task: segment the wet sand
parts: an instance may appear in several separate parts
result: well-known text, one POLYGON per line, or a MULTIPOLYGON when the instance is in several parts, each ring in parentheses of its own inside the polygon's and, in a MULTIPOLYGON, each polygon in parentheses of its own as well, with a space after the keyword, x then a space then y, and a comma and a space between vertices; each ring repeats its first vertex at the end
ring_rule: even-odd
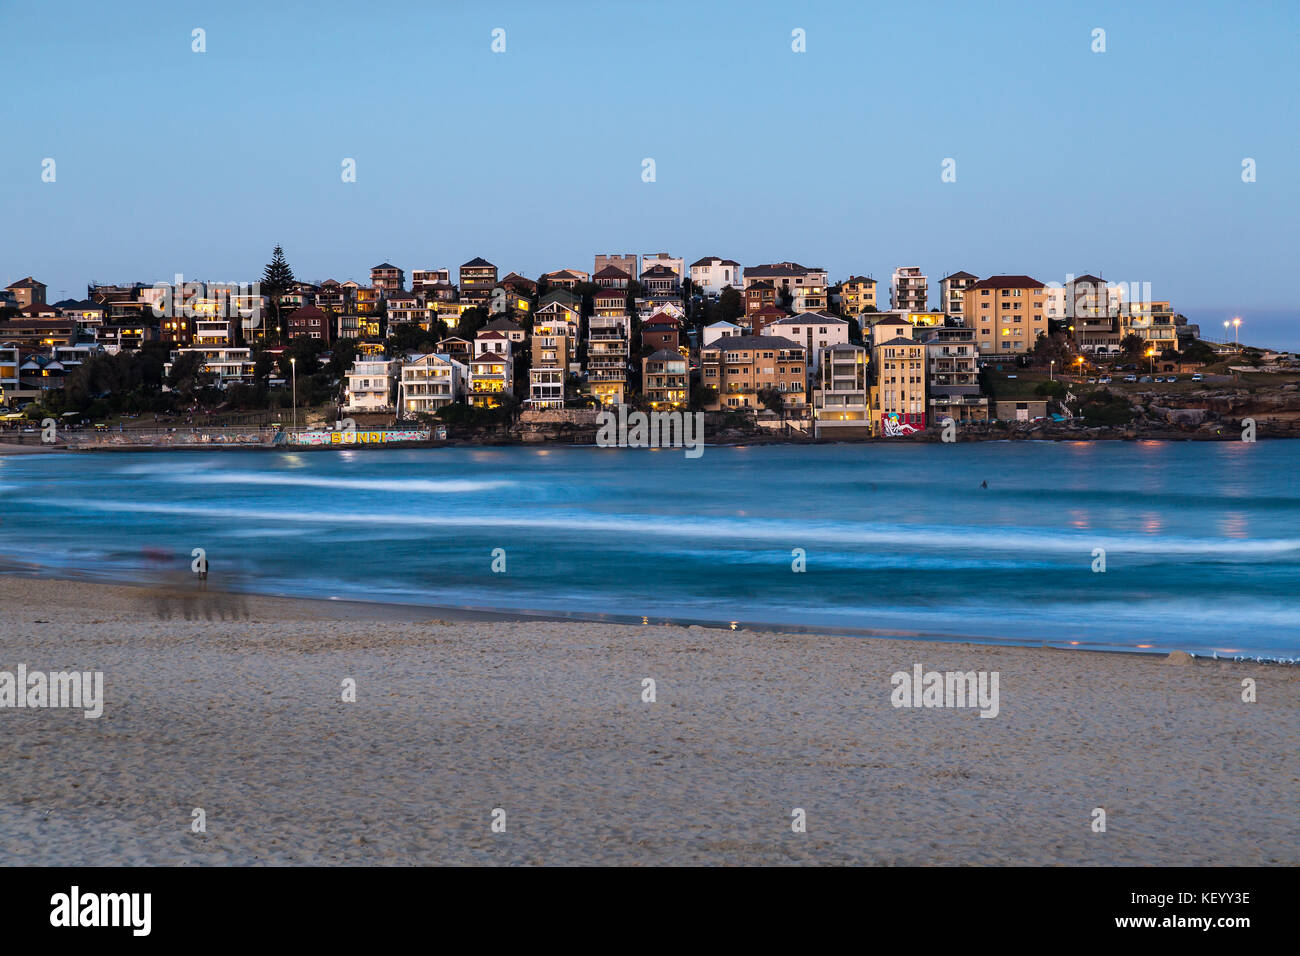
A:
POLYGON ((1300 670, 1288 667, 990 645, 580 622, 428 620, 426 611, 291 600, 0 576, 0 670, 103 670, 104 716, 89 720, 74 710, 0 709, 0 862, 7 864, 1061 864, 1300 864, 1300 670), (999 672, 999 715, 987 720, 970 708, 894 708, 891 674, 923 669, 999 672), (791 832, 793 808, 806 810, 807 833, 791 832), (1242 679, 1256 679, 1258 701, 1242 702, 1242 679), (1105 808, 1106 833, 1092 832, 1093 808, 1105 808), (205 811, 206 833, 191 832, 194 809, 205 811), (642 702, 644 678, 655 680, 656 702, 642 702), (505 809, 506 832, 491 832, 496 808, 505 809), (348 678, 356 680, 356 703, 340 699, 348 678))

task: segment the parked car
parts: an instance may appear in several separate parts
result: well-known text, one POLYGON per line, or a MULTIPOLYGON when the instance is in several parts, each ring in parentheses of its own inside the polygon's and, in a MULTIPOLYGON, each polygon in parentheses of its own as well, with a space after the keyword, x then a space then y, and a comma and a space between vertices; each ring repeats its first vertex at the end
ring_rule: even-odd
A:
POLYGON ((1129 383, 1133 383, 1137 381, 1137 376, 1132 374, 1124 376, 1124 381, 1129 383))
POLYGON ((1099 378, 1098 380, 1100 384, 1110 384, 1112 380, 1110 376, 1106 375, 1099 378))
POLYGON ((1201 373, 1194 373, 1191 377, 1191 381, 1196 382, 1202 381, 1203 377, 1201 373))
POLYGON ((1096 384, 1098 383, 1098 379, 1094 378, 1088 378, 1087 380, 1087 384, 1096 384))

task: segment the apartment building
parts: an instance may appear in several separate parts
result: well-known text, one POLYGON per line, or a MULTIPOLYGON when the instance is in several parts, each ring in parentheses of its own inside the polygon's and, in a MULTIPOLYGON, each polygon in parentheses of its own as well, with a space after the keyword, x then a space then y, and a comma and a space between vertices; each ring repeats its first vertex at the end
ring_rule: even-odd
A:
POLYGON ((1178 344, 1178 329, 1175 323, 1175 316, 1169 301, 1133 301, 1125 304, 1120 314, 1120 340, 1132 334, 1141 337, 1148 351, 1153 350, 1157 358, 1164 349, 1176 349, 1178 344))
POLYGON ((0 405, 7 404, 13 400, 20 388, 19 368, 21 363, 20 349, 15 345, 0 345, 0 405))
MULTIPOLYGON (((566 320, 557 321, 549 319, 544 320, 540 309, 532 334, 531 353, 532 364, 529 373, 529 396, 525 403, 531 408, 564 408, 568 370, 574 349, 574 338, 577 326, 566 320)), ((557 303, 551 303, 555 308, 564 309, 557 303)))
POLYGON ((817 370, 823 349, 836 345, 848 344, 850 322, 824 311, 801 313, 779 319, 765 325, 761 334, 787 338, 803 346, 812 360, 809 370, 810 374, 817 370))
POLYGON ((973 328, 957 327, 937 327, 916 330, 915 336, 926 345, 927 361, 929 421, 934 425, 949 417, 956 423, 987 421, 989 415, 988 398, 981 394, 978 376, 979 353, 973 328))
POLYGON ((0 343, 43 348, 55 345, 69 345, 75 343, 77 332, 75 320, 62 318, 44 319, 32 319, 21 317, 6 321, 0 321, 0 343))
POLYGON ((1068 276, 1065 285, 1045 288, 1045 311, 1049 322, 1054 321, 1066 328, 1082 351, 1103 354, 1118 352, 1121 337, 1119 312, 1122 300, 1117 289, 1112 299, 1112 291, 1103 280, 1095 276, 1086 274, 1081 276, 1068 276))
POLYGON ((626 397, 631 328, 630 317, 624 313, 594 315, 589 319, 587 349, 587 380, 589 393, 604 405, 624 404, 626 397))
POLYGON ((909 433, 926 428, 926 346, 913 338, 915 326, 903 319, 891 316, 873 325, 871 330, 873 383, 871 391, 872 424, 873 434, 891 436, 909 433))
POLYGON ((394 411, 398 383, 402 366, 401 359, 357 359, 345 377, 343 412, 352 413, 385 413, 394 411))
POLYGON ((352 296, 356 314, 363 316, 377 316, 379 313, 381 297, 381 290, 373 287, 363 287, 359 286, 353 289, 352 296))
POLYGON ((638 263, 638 258, 636 254, 604 254, 595 256, 592 274, 592 279, 604 269, 611 266, 617 268, 630 278, 639 274, 640 270, 638 263))
POLYGON ((863 346, 844 343, 829 346, 819 351, 813 394, 813 412, 814 434, 816 438, 852 438, 867 437, 871 432, 869 369, 869 351, 863 346))
POLYGON ((928 307, 928 278, 921 271, 919 267, 899 267, 892 273, 890 289, 890 309, 895 310, 924 312, 928 307))
POLYGON ((323 310, 316 306, 305 306, 289 314, 285 319, 285 336, 290 339, 299 336, 324 340, 327 344, 331 341, 332 331, 332 324, 323 310))
POLYGON ((510 356, 512 352, 512 343, 506 335, 499 331, 483 329, 477 335, 474 342, 474 357, 476 358, 485 354, 510 356))
POLYGON ((402 362, 398 387, 400 414, 405 417, 421 414, 434 414, 441 408, 458 401, 465 395, 468 372, 467 366, 445 354, 430 353, 402 362))
POLYGON ((640 283, 648 295, 657 296, 672 296, 680 293, 680 275, 671 268, 662 264, 655 264, 640 273, 640 283))
POLYGON ((704 257, 691 264, 689 268, 689 277, 695 290, 706 296, 715 297, 719 296, 725 287, 730 286, 739 290, 743 285, 742 267, 736 261, 717 257, 704 257))
POLYGON ((17 308, 23 309, 35 304, 44 304, 46 300, 47 285, 36 280, 30 275, 6 287, 6 291, 11 293, 17 308))
POLYGON ((428 314, 425 301, 420 294, 398 290, 388 294, 386 309, 390 334, 393 326, 400 324, 422 324, 427 322, 428 314))
POLYGON ((942 278, 940 282, 940 311, 956 319, 961 322, 964 315, 964 295, 966 290, 976 282, 979 278, 965 271, 958 271, 942 278))
POLYGON ((345 286, 331 279, 323 282, 317 291, 315 305, 323 310, 331 311, 338 316, 350 312, 353 302, 352 287, 345 286))
POLYGON ((763 309, 777 308, 777 291, 775 285, 769 280, 757 280, 746 287, 744 291, 745 309, 746 316, 751 316, 763 309))
POLYGON ((385 262, 370 269, 372 287, 380 291, 381 296, 386 296, 404 289, 405 283, 405 275, 403 270, 389 263, 385 262))
POLYGON ((413 270, 411 276, 412 292, 430 292, 441 286, 451 286, 451 277, 449 268, 413 270))
POLYGON ((615 316, 627 314, 627 305, 628 293, 626 289, 613 287, 604 289, 595 294, 593 298, 594 313, 598 316, 615 316))
POLYGON ((847 316, 856 316, 868 311, 873 311, 878 308, 876 294, 877 281, 869 277, 861 276, 851 276, 840 284, 840 306, 841 314, 847 316))
POLYGON ((653 410, 683 409, 687 406, 689 398, 689 373, 687 360, 675 349, 664 348, 642 358, 642 392, 645 399, 653 410))
POLYGON ((721 338, 701 349, 701 384, 716 389, 715 397, 705 408, 756 409, 763 407, 759 394, 770 389, 780 392, 785 400, 787 409, 799 414, 807 407, 806 352, 804 348, 788 339, 776 336, 757 335, 721 338))
POLYGON ((999 275, 980 280, 968 287, 964 294, 964 324, 975 330, 977 347, 983 356, 991 357, 1025 353, 1033 347, 1039 336, 1047 334, 1046 303, 1046 289, 1043 283, 1024 275, 999 275))
POLYGON ((232 385, 253 383, 255 376, 255 365, 248 347, 195 346, 176 350, 171 353, 171 360, 163 365, 163 377, 169 376, 173 365, 183 355, 196 354, 202 357, 202 371, 212 376, 215 387, 224 389, 232 385))
POLYGON ((470 364, 469 403, 474 406, 487 408, 498 407, 502 402, 504 396, 513 393, 513 359, 509 351, 504 352, 485 351, 473 359, 470 364))
POLYGON ((498 284, 497 266, 480 257, 476 257, 460 266, 459 273, 459 299, 473 306, 486 308, 491 298, 493 288, 498 284))

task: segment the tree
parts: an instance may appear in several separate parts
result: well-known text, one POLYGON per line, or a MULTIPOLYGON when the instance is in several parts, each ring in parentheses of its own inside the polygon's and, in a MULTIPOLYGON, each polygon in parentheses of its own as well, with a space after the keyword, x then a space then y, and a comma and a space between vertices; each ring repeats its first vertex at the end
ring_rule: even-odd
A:
POLYGON ((1141 336, 1135 333, 1129 333, 1123 337, 1120 343, 1121 350, 1129 357, 1137 357, 1142 355, 1146 349, 1146 342, 1141 336))
POLYGON ((768 388, 760 391, 757 396, 760 402, 768 409, 784 417, 785 405, 785 399, 783 394, 778 390, 774 388, 768 388))
POLYGON ((457 324, 456 333, 459 337, 472 341, 477 333, 489 321, 489 315, 483 308, 475 306, 465 310, 461 315, 457 324))
POLYGON ((295 282, 294 274, 285 257, 282 247, 277 244, 273 250, 272 261, 266 265, 261 283, 261 292, 268 296, 272 304, 277 327, 280 327, 280 298, 290 291, 295 282))
POLYGON ((745 314, 745 305, 744 298, 738 290, 729 285, 722 290, 719 297, 717 315, 719 320, 732 322, 745 314))

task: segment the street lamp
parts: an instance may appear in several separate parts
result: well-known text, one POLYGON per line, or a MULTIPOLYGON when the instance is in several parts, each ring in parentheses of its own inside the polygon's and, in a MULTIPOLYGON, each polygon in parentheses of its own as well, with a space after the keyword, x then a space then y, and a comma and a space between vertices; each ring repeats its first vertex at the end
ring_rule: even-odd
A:
POLYGON ((1150 358, 1151 362, 1151 373, 1154 374, 1154 359, 1155 351, 1153 347, 1147 351, 1146 355, 1150 358))
POLYGON ((1049 379, 1054 382, 1054 369, 1055 361, 1051 360, 1049 363, 1049 379))
POLYGON ((1234 333, 1234 345, 1239 348, 1239 329, 1242 320, 1238 317, 1233 319, 1234 333))
POLYGON ((293 402, 292 419, 293 431, 296 431, 296 357, 291 357, 291 368, 292 388, 293 402))

